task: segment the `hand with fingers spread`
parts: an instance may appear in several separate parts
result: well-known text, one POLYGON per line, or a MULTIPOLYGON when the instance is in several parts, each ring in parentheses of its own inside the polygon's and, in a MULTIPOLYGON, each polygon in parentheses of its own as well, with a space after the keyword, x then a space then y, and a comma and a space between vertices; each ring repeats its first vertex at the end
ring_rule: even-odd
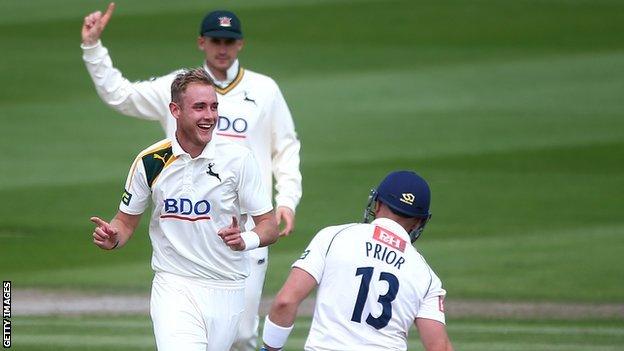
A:
POLYGON ((223 228, 218 231, 218 234, 226 245, 235 251, 241 251, 245 250, 246 246, 244 241, 241 236, 241 231, 239 226, 237 217, 232 216, 232 222, 230 226, 223 228))
POLYGON ((281 225, 283 219, 284 224, 284 228, 280 231, 279 235, 280 237, 284 236, 288 236, 294 229, 295 221, 295 215, 292 209, 284 206, 279 206, 276 211, 276 220, 278 225, 281 225))
POLYGON ((118 230, 105 221, 98 217, 91 217, 90 220, 97 226, 93 233, 93 240, 94 244, 102 249, 107 250, 111 250, 117 247, 119 244, 118 230))
POLYGON ((110 19, 112 15, 115 8, 115 3, 111 2, 108 6, 106 11, 103 15, 100 11, 96 11, 91 13, 85 17, 81 32, 82 36, 82 43, 85 45, 93 45, 97 43, 100 38, 102 33, 110 19))

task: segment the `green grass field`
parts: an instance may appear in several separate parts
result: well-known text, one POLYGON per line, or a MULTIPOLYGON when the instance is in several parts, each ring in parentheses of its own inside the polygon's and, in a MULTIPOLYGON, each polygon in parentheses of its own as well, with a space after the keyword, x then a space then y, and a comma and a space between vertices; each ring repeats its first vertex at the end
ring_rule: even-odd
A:
MULTIPOLYGON (((455 350, 476 351, 480 350, 535 351, 580 351, 584 350, 601 351, 612 351, 621 350, 621 346, 624 341, 624 323, 620 321, 542 321, 458 320, 449 325, 448 330, 453 339, 455 350)), ((25 317, 15 318, 14 327, 20 330, 13 341, 13 347, 17 350, 27 349, 32 351, 47 350, 86 350, 93 351, 116 350, 120 351, 141 350, 154 350, 155 344, 151 330, 151 322, 147 316, 90 316, 88 317, 25 317)), ((304 345, 311 320, 307 317, 299 319, 286 345, 285 350, 302 350, 304 345)), ((408 340, 409 350, 423 350, 415 332, 411 332, 408 340)))
MULTIPOLYGON (((303 198, 297 213, 297 231, 273 247, 265 293, 274 294, 285 278, 289 266, 316 231, 327 225, 360 220, 368 192, 391 169, 414 169, 431 183, 433 218, 417 246, 442 279, 450 299, 477 299, 595 303, 624 302, 622 251, 624 234, 624 3, 615 0, 333 1, 188 1, 182 2, 122 0, 103 37, 116 65, 130 79, 145 79, 182 67, 199 66, 202 58, 194 43, 199 22, 207 10, 224 6, 237 12, 242 19, 247 42, 241 57, 242 66, 273 76, 280 85, 292 111, 302 144, 303 198)), ((13 288, 75 289, 116 293, 147 293, 150 285, 150 248, 145 221, 127 247, 115 252, 103 252, 92 245, 90 215, 110 217, 115 213, 127 171, 137 152, 163 137, 158 124, 120 116, 100 102, 82 63, 79 45, 82 17, 92 10, 105 8, 107 1, 70 0, 65 2, 4 0, 0 5, 0 80, 3 85, 0 95, 0 147, 6 151, 0 173, 0 276, 13 282, 13 288)), ((460 321, 448 327, 462 349, 541 350, 580 350, 596 342, 594 350, 615 350, 622 342, 621 325, 576 323, 460 321)), ((44 350, 49 343, 65 348, 64 340, 82 332, 71 328, 75 319, 44 319, 16 317, 16 345, 28 345, 28 350, 44 350), (35 331, 40 324, 46 326, 43 335, 35 331), (58 321, 62 336, 53 336, 58 321)), ((115 336, 91 345, 90 335, 111 335, 103 331, 86 331, 80 349, 123 349, 115 336)), ((142 334, 127 338, 126 350, 152 347, 145 317, 135 320, 142 334)), ((305 333, 300 331, 293 345, 301 345, 305 333)))

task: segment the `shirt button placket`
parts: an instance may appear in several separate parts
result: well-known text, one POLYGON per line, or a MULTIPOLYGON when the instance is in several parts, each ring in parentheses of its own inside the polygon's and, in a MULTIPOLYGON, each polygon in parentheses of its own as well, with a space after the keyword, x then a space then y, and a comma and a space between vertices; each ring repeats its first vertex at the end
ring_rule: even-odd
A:
POLYGON ((192 173, 193 175, 194 164, 193 160, 188 160, 185 166, 184 172, 183 183, 183 189, 184 193, 189 194, 191 193, 192 185, 192 173))

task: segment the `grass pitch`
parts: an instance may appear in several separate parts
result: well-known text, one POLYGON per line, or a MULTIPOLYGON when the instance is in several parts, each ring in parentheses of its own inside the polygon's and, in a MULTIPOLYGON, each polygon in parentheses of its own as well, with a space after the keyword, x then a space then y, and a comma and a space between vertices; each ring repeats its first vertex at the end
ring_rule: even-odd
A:
MULTIPOLYGON (((240 14, 248 40, 241 57, 242 65, 276 78, 292 110, 302 143, 304 197, 297 211, 297 232, 273 246, 266 288, 268 294, 276 293, 293 261, 315 232, 327 225, 359 220, 369 190, 391 169, 414 169, 431 182, 433 218, 418 246, 444 282, 450 298, 543 301, 623 302, 621 249, 624 245, 624 41, 624 4, 617 1, 341 1, 277 1, 189 2, 173 5, 163 1, 118 1, 118 8, 103 37, 115 63, 129 79, 146 78, 202 63, 194 42, 198 23, 209 7, 229 7, 240 14)), ((90 215, 113 216, 127 171, 136 152, 163 136, 158 124, 120 116, 100 103, 81 61, 79 45, 82 17, 90 11, 105 8, 106 1, 72 1, 62 2, 4 0, 0 6, 6 15, 0 19, 1 81, 0 147, 5 150, 0 183, 0 263, 3 280, 12 280, 15 290, 23 287, 83 289, 116 292, 147 292, 150 282, 150 249, 145 222, 124 250, 103 253, 91 244, 90 215)))
MULTIPOLYGON (((624 46, 624 3, 609 0, 431 1, 233 1, 226 2, 121 0, 103 38, 116 64, 129 79, 141 79, 200 64, 202 58, 193 41, 202 15, 213 7, 229 7, 241 16, 247 41, 241 57, 241 65, 276 78, 291 108, 302 143, 303 199, 297 213, 297 231, 273 247, 265 292, 273 295, 286 277, 289 266, 317 230, 328 225, 359 220, 368 192, 390 169, 414 169, 431 182, 433 218, 418 246, 443 281, 450 298, 534 301, 623 302, 621 250, 624 245, 624 46)), ((105 253, 92 246, 90 215, 114 215, 128 167, 137 151, 163 137, 159 125, 120 116, 100 103, 80 58, 80 26, 85 13, 106 7, 106 1, 69 0, 64 2, 3 0, 0 22, 0 82, 0 147, 5 151, 0 173, 0 276, 12 281, 15 294, 22 288, 79 289, 117 293, 148 292, 151 278, 149 242, 145 222, 125 249, 105 253)), ((449 332, 457 350, 619 350, 624 342, 622 321, 526 321, 456 320, 449 314, 449 332)), ((147 316, 17 317, 13 318, 15 350, 138 350, 155 348, 147 316)), ((309 319, 301 317, 287 348, 302 349, 309 319)), ((409 349, 421 347, 412 332, 409 349)))
MULTIPOLYGON (((471 320, 448 321, 448 331, 456 350, 525 350, 548 351, 560 350, 573 351, 619 351, 624 340, 624 324, 620 321, 521 321, 471 320)), ((60 351, 80 350, 99 351, 116 350, 120 351, 133 350, 154 350, 155 346, 150 319, 146 316, 94 316, 66 317, 23 317, 15 318, 13 327, 16 331, 13 341, 13 349, 35 351, 52 349, 60 351)), ((297 319, 296 325, 286 345, 285 350, 302 350, 311 321, 308 316, 297 319)), ((423 350, 415 331, 409 334, 409 350, 423 350)))

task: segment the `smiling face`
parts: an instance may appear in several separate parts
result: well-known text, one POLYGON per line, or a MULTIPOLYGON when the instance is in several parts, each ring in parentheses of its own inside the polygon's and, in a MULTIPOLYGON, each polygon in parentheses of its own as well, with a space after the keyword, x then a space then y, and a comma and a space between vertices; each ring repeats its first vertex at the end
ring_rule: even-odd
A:
POLYGON ((178 101, 172 101, 170 104, 170 111, 175 118, 177 127, 176 136, 182 149, 194 157, 198 156, 212 139, 212 134, 216 126, 218 119, 217 107, 218 107, 217 97, 213 86, 200 82, 194 82, 187 85, 185 90, 181 92, 178 101))

